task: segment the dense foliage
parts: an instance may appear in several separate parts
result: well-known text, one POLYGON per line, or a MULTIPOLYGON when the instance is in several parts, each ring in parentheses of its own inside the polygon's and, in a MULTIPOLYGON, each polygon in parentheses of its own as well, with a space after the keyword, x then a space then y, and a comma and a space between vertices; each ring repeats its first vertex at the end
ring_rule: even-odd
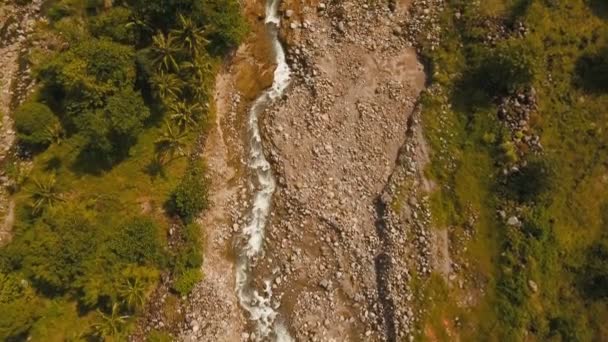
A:
POLYGON ((174 294, 187 295, 202 277, 202 248, 201 227, 192 222, 208 205, 205 172, 196 157, 186 158, 205 125, 214 76, 222 57, 241 42, 247 30, 237 0, 149 0, 109 1, 61 0, 50 2, 46 13, 50 20, 48 25, 39 25, 34 36, 51 41, 44 49, 34 48, 29 60, 41 85, 14 114, 19 143, 35 155, 30 167, 7 163, 7 173, 15 180, 16 220, 13 241, 0 249, 0 340, 95 340, 125 340, 135 318, 145 307, 162 274, 171 278, 174 294), (177 217, 169 217, 161 204, 169 202, 177 217))

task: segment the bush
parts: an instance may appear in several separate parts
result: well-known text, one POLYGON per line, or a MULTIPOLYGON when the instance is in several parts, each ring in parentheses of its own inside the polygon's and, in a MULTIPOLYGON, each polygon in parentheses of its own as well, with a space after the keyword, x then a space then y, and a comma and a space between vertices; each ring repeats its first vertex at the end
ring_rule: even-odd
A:
POLYGON ((182 296, 188 295, 192 290, 196 284, 202 280, 202 274, 201 270, 197 268, 188 269, 183 273, 177 276, 173 284, 172 288, 182 296))
POLYGON ((481 49, 474 58, 474 69, 472 75, 479 87, 488 91, 493 95, 500 95, 514 91, 530 84, 536 75, 538 68, 538 64, 534 47, 526 41, 513 39, 502 43, 493 49, 481 49))
POLYGON ((160 238, 160 233, 158 225, 149 218, 141 217, 137 217, 128 221, 115 238, 111 248, 117 256, 123 261, 129 263, 135 263, 141 265, 158 265, 163 263, 164 257, 163 243, 160 238))
POLYGON ((46 105, 34 102, 24 104, 18 108, 14 115, 14 120, 19 140, 25 144, 35 147, 44 147, 49 145, 53 141, 55 133, 60 127, 59 121, 50 109, 46 105))
POLYGON ((124 44, 135 44, 135 32, 133 26, 129 25, 131 15, 131 11, 124 7, 115 7, 91 19, 89 26, 91 33, 98 38, 105 37, 124 44))
POLYGON ((185 222, 189 223, 193 221, 202 211, 208 207, 208 185, 205 179, 205 171, 202 165, 198 163, 192 163, 186 171, 186 173, 177 187, 170 196, 169 205, 171 211, 181 217, 185 222))

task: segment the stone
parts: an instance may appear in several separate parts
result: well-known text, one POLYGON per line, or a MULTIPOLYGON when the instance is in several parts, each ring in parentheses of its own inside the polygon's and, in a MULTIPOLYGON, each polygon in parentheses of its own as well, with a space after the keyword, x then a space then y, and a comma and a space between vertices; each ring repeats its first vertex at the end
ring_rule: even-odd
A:
POLYGON ((294 12, 293 10, 289 9, 290 10, 286 10, 285 13, 285 17, 287 18, 291 18, 293 16, 294 12))
POLYGON ((528 283, 528 285, 533 293, 537 293, 538 291, 538 287, 537 283, 532 280, 529 280, 528 283))
POLYGON ((520 226, 521 223, 519 219, 515 216, 511 216, 507 221, 507 225, 512 226, 520 226))

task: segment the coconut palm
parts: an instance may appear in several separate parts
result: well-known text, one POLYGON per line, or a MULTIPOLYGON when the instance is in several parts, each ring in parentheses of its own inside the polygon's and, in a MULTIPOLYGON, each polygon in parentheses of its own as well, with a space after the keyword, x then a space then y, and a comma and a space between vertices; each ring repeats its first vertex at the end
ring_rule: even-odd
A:
POLYGON ((137 278, 129 278, 121 285, 119 289, 119 293, 124 303, 128 309, 133 311, 143 307, 145 302, 145 284, 137 278))
POLYGON ((208 100, 207 98, 211 84, 213 81, 213 66, 209 58, 205 58, 200 56, 192 62, 185 62, 180 65, 180 70, 184 72, 185 76, 190 78, 189 84, 189 93, 195 101, 200 103, 208 100))
POLYGON ((182 130, 186 130, 188 127, 196 125, 196 120, 202 112, 201 106, 197 103, 189 104, 183 101, 178 101, 169 105, 170 116, 174 123, 182 130))
POLYGON ((161 135, 156 141, 156 150, 157 160, 161 166, 174 158, 187 155, 185 150, 187 133, 183 130, 179 129, 168 122, 165 122, 165 126, 161 135))
POLYGON ((161 70, 160 72, 153 76, 151 80, 154 88, 159 98, 165 102, 169 102, 174 100, 181 94, 182 90, 183 82, 174 74, 170 73, 166 73, 161 70))
POLYGON ((162 33, 158 33, 153 38, 153 42, 151 50, 152 54, 152 60, 155 66, 160 70, 170 71, 173 70, 179 70, 179 66, 177 62, 180 49, 176 46, 174 37, 170 34, 166 36, 162 33))
POLYGON ((31 197, 33 201, 33 213, 36 214, 40 213, 45 207, 53 207, 56 202, 62 201, 62 198, 59 192, 58 188, 56 184, 56 179, 54 175, 53 175, 40 179, 33 179, 34 185, 29 191, 31 197))
POLYGON ((100 321, 94 325, 95 332, 103 338, 108 338, 119 339, 122 333, 123 327, 125 326, 128 316, 120 314, 120 308, 118 303, 113 303, 111 314, 105 314, 98 309, 98 313, 100 316, 100 321))
POLYGON ((199 52, 210 42, 205 37, 205 32, 203 28, 198 26, 188 17, 184 17, 181 13, 179 16, 179 28, 175 29, 171 31, 174 35, 179 46, 187 50, 194 56, 199 55, 199 52))

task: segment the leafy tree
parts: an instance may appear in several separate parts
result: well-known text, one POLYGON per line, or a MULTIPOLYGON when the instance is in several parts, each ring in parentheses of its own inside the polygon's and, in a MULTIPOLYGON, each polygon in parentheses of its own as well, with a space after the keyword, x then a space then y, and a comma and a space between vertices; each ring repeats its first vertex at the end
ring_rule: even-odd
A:
POLYGON ((143 130, 144 121, 149 117, 150 113, 140 94, 127 87, 121 92, 108 98, 106 106, 102 109, 87 112, 76 119, 76 127, 85 140, 87 149, 96 153, 101 153, 100 157, 104 157, 108 160, 125 156, 130 148, 136 141, 139 134, 143 130))
POLYGON ((182 157, 186 155, 186 144, 187 135, 186 131, 181 130, 167 122, 166 121, 164 129, 160 136, 155 143, 155 150, 158 161, 163 165, 177 157, 182 157))
POLYGON ((195 58, 199 55, 200 51, 209 43, 205 37, 205 33, 204 29, 198 26, 192 19, 179 14, 179 27, 171 31, 171 32, 175 38, 176 43, 183 49, 187 51, 195 58))
POLYGON ((134 52, 133 48, 106 40, 92 39, 81 42, 66 52, 59 54, 41 67, 38 74, 47 87, 59 90, 62 95, 63 104, 72 123, 73 118, 91 108, 100 108, 104 106, 106 98, 123 89, 133 87, 135 77, 134 52))
POLYGON ((192 222, 202 211, 208 207, 208 184, 205 178, 205 171, 203 167, 200 163, 193 163, 189 165, 183 178, 171 195, 169 203, 172 211, 181 217, 187 223, 192 222))
POLYGON ((91 19, 89 24, 89 28, 91 32, 95 37, 100 38, 105 37, 117 42, 130 45, 135 43, 135 25, 130 25, 132 13, 128 8, 118 6, 110 9, 91 19))
POLYGON ((103 235, 91 214, 83 208, 69 205, 62 205, 45 212, 41 218, 17 240, 13 242, 22 271, 32 280, 34 285, 45 293, 63 292, 77 289, 77 281, 83 274, 87 273, 86 261, 94 258, 103 239, 103 235))
POLYGON ((46 105, 35 102, 29 102, 22 105, 16 110, 14 115, 15 127, 17 131, 19 140, 24 143, 33 147, 46 146, 56 140, 60 134, 61 130, 61 126, 58 119, 46 105))
POLYGON ((172 71, 179 70, 178 59, 179 61, 180 49, 176 45, 175 38, 171 34, 167 35, 158 32, 153 38, 153 44, 151 48, 152 60, 153 64, 156 66, 157 70, 172 71))
POLYGON ((211 50, 216 54, 225 54, 230 50, 238 47, 246 36, 248 29, 246 22, 242 14, 240 3, 236 0, 207 0, 203 1, 196 1, 194 5, 198 8, 192 12, 197 13, 201 13, 201 21, 205 23, 207 32, 211 42, 211 50))
POLYGON ((126 1, 135 12, 136 17, 140 20, 144 21, 157 28, 165 31, 174 25, 178 20, 178 13, 193 13, 193 2, 197 2, 200 0, 128 0, 126 1))
POLYGON ((55 174, 47 177, 39 179, 33 179, 33 186, 29 190, 30 195, 33 202, 32 208, 34 214, 39 214, 43 209, 48 207, 52 208, 57 202, 63 201, 62 197, 57 186, 55 174))

